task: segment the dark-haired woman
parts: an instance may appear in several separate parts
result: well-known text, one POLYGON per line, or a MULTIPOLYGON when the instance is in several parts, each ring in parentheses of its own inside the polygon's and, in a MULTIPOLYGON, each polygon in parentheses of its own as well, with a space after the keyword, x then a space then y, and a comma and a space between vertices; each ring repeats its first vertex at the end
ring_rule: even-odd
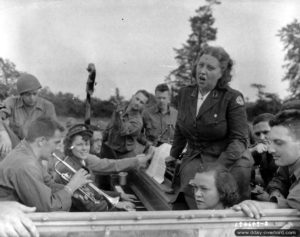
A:
POLYGON ((202 169, 196 173, 194 178, 189 183, 193 190, 194 196, 196 203, 198 209, 225 209, 231 207, 239 202, 239 194, 237 184, 234 178, 224 166, 220 165, 209 165, 202 169))
MULTIPOLYGON (((231 73, 233 64, 232 60, 228 54, 223 48, 207 46, 198 57, 193 72, 194 79, 196 83, 181 89, 178 96, 178 114, 173 143, 170 156, 177 159, 187 144, 187 150, 182 159, 179 171, 180 183, 180 191, 184 190, 199 168, 208 163, 216 162, 225 166, 235 178, 238 184, 240 195, 242 200, 250 197, 250 186, 251 168, 253 161, 251 155, 247 150, 248 129, 244 99, 242 94, 238 91, 233 89, 228 85, 231 80, 231 73)), ((189 209, 197 209, 193 196, 192 190, 189 189, 183 193, 189 209)))

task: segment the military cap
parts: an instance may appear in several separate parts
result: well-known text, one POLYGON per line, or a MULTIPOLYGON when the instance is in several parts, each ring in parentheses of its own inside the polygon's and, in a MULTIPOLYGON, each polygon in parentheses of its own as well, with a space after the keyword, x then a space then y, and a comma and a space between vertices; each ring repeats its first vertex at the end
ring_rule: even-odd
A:
POLYGON ((66 137, 70 137, 78 134, 84 135, 88 135, 88 136, 92 137, 93 133, 93 132, 89 127, 88 125, 84 124, 77 124, 73 126, 72 126, 68 131, 66 135, 66 137))
POLYGON ((41 84, 40 83, 36 77, 30 74, 24 73, 20 73, 19 79, 18 79, 16 84, 18 93, 20 94, 31 91, 40 89, 41 88, 41 84))

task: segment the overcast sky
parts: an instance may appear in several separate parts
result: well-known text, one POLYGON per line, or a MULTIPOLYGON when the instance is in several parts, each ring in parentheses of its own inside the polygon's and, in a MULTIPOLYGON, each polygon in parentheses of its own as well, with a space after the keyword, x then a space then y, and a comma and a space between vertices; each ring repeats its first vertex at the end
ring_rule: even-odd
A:
MULTIPOLYGON (((194 15, 197 8, 206 2, 202 0, 52 0, 0 0, 0 57, 7 58, 14 62, 19 70, 34 74, 39 78, 43 86, 49 86, 53 92, 70 92, 84 99, 86 79, 88 75, 85 69, 90 62, 95 63, 97 71, 97 83, 95 96, 105 100, 114 93, 115 88, 119 87, 121 94, 128 99, 136 91, 143 88, 152 92, 158 83, 162 83, 171 70, 176 67, 174 48, 179 48, 184 43, 191 32, 189 18, 194 15)), ((214 7, 215 25, 218 29, 217 40, 211 44, 223 46, 234 59, 235 65, 232 87, 239 90, 251 100, 255 100, 255 90, 249 86, 252 82, 266 85, 266 91, 278 93, 282 99, 287 95, 287 83, 282 83, 284 58, 283 46, 276 34, 280 28, 300 17, 300 0, 221 0, 222 4, 214 7)))

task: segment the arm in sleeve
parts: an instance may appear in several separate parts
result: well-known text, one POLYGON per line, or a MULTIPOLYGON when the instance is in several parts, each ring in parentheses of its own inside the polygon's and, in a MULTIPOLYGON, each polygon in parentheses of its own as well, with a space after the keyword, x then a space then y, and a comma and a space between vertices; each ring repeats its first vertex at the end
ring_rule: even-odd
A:
POLYGON ((231 98, 228 104, 227 112, 228 136, 228 144, 225 151, 220 154, 218 161, 226 167, 230 166, 237 160, 241 157, 243 152, 247 149, 248 129, 247 119, 246 112, 243 100, 242 95, 238 94, 231 98))
POLYGON ((290 189, 288 194, 286 198, 280 193, 279 192, 278 190, 274 191, 273 192, 271 195, 270 201, 277 203, 279 208, 294 208, 300 210, 300 185, 298 180, 297 183, 294 187, 290 189))
POLYGON ((57 118, 55 108, 53 104, 49 102, 48 103, 46 107, 45 112, 46 114, 45 115, 55 120, 57 120, 57 118))
POLYGON ((178 159, 178 158, 182 152, 186 145, 187 141, 185 137, 181 132, 180 125, 179 127, 178 120, 175 127, 175 128, 173 144, 170 152, 170 156, 174 157, 174 158, 178 159))
POLYGON ((136 116, 137 117, 132 117, 127 120, 129 121, 127 121, 123 119, 120 120, 120 135, 123 136, 132 135, 140 133, 141 130, 143 125, 142 121, 140 117, 136 116))
POLYGON ((279 194, 284 196, 285 198, 288 194, 290 185, 289 179, 289 175, 288 168, 286 167, 279 167, 277 171, 272 179, 269 183, 267 187, 267 190, 271 197, 272 199, 272 196, 279 196, 275 193, 279 193, 279 194))
POLYGON ((31 168, 29 169, 19 169, 16 174, 15 183, 14 185, 18 196, 23 203, 28 206, 35 206, 39 212, 64 211, 69 211, 72 201, 70 193, 63 189, 60 190, 53 193, 52 189, 45 184, 43 178, 36 169, 31 168))
POLYGON ((119 160, 109 159, 106 158, 100 159, 94 155, 90 155, 87 159, 86 161, 87 163, 87 167, 91 169, 92 171, 97 172, 104 173, 119 172, 137 168, 139 164, 138 159, 137 157, 120 159, 119 160))
POLYGON ((148 124, 148 113, 147 111, 143 111, 142 116, 142 122, 143 120, 141 132, 138 137, 137 140, 139 143, 145 146, 150 145, 149 143, 148 145, 148 141, 146 137, 146 131, 148 124))
POLYGON ((180 118, 182 113, 184 113, 184 106, 181 106, 182 103, 182 99, 184 99, 182 90, 180 90, 178 96, 178 106, 179 104, 178 111, 178 115, 176 123, 175 128, 174 134, 172 147, 170 152, 170 156, 171 156, 178 159, 178 158, 182 152, 185 147, 187 143, 187 139, 186 138, 182 133, 180 125, 181 122, 179 118, 180 118))
POLYGON ((289 190, 289 193, 287 197, 287 204, 289 208, 294 208, 300 210, 300 185, 298 180, 297 183, 293 188, 289 190))

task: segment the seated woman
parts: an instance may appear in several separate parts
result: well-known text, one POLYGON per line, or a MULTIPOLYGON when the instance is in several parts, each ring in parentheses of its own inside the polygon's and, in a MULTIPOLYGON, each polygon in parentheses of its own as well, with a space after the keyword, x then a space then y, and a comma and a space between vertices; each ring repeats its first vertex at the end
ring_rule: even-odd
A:
MULTIPOLYGON (((65 156, 64 161, 76 170, 83 168, 87 169, 92 175, 92 171, 95 171, 103 173, 119 172, 146 166, 147 162, 151 157, 151 154, 130 158, 123 159, 119 160, 101 159, 94 155, 90 154, 90 143, 93 133, 85 124, 77 124, 69 129, 64 140, 64 150, 65 156)), ((94 192, 92 193, 99 202, 95 203, 90 200, 87 200, 78 194, 73 199, 73 210, 80 211, 103 211, 112 210, 113 206, 102 196, 94 192)), ((120 196, 121 200, 126 200, 118 203, 115 207, 118 209, 133 209, 134 205, 130 202, 135 198, 133 195, 124 194, 120 194, 116 192, 105 192, 111 196, 120 196)), ((55 168, 61 173, 68 173, 71 175, 70 171, 63 163, 59 163, 55 168)), ((61 179, 60 182, 64 182, 61 179)))
POLYGON ((224 209, 229 208, 239 202, 240 198, 239 196, 237 183, 233 177, 225 167, 214 163, 215 164, 208 164, 200 171, 196 172, 195 177, 188 183, 192 186, 196 203, 198 209, 224 209))

